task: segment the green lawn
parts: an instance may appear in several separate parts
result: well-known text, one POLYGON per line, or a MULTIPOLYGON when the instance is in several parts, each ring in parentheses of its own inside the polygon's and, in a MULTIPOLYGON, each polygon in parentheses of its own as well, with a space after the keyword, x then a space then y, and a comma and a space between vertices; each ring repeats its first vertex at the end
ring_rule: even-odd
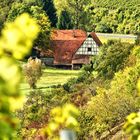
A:
MULTIPOLYGON (((79 70, 67 70, 52 68, 47 68, 47 67, 43 70, 43 74, 40 80, 38 81, 37 86, 38 89, 47 90, 51 90, 50 86, 61 84, 65 84, 63 83, 67 82, 68 79, 75 77, 77 77, 79 72, 81 71, 79 70)), ((21 88, 23 91, 27 91, 28 90, 29 92, 30 88, 29 85, 25 82, 27 81, 23 81, 21 84, 21 88)))
POLYGON ((100 39, 102 43, 107 43, 107 41, 112 39, 115 40, 113 39, 120 40, 122 41, 120 42, 125 42, 133 44, 135 43, 137 36, 133 35, 128 35, 120 34, 116 34, 102 33, 96 33, 99 38, 100 39))

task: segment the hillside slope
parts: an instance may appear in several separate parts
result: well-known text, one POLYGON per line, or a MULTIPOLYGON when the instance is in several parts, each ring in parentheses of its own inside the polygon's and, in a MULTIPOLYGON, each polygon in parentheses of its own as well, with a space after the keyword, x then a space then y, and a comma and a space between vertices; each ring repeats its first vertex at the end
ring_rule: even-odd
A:
POLYGON ((120 8, 120 6, 129 8, 129 6, 134 7, 139 7, 140 5, 140 1, 138 0, 93 0, 93 2, 96 6, 105 7, 117 7, 118 9, 118 5, 120 8))
POLYGON ((87 26, 87 29, 91 31, 91 30, 95 30, 96 32, 109 33, 115 33, 132 34, 139 34, 140 32, 140 11, 139 9, 140 5, 140 1, 138 0, 131 0, 133 1, 127 0, 105 0, 107 1, 101 0, 92 0, 92 2, 91 6, 88 11, 90 19, 89 17, 89 19, 90 21, 87 26))

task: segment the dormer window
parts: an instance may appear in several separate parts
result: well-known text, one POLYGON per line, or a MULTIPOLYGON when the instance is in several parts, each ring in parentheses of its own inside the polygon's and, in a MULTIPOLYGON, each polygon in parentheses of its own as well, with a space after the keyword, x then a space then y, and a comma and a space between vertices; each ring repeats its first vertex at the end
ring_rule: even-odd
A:
POLYGON ((90 47, 87 48, 89 53, 90 51, 91 53, 91 48, 90 47))

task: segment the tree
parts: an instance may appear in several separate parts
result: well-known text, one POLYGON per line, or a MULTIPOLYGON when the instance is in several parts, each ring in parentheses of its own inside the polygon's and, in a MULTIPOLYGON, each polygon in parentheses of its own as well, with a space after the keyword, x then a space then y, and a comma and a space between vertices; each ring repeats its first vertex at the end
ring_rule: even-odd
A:
POLYGON ((0 0, 0 33, 3 27, 4 23, 5 22, 8 15, 8 11, 10 10, 11 6, 14 1, 15 0, 0 0))
POLYGON ((72 25, 70 16, 67 11, 62 11, 60 16, 58 20, 57 27, 57 28, 62 29, 72 29, 73 25, 72 25))
POLYGON ((52 27, 56 27, 57 20, 56 11, 55 6, 54 8, 53 0, 22 0, 22 2, 26 3, 31 6, 37 6, 42 7, 42 10, 48 15, 50 22, 51 20, 51 25, 52 27))
POLYGON ((40 26, 40 30, 41 28, 38 38, 35 40, 34 45, 35 46, 41 48, 46 48, 44 49, 48 48, 47 49, 49 48, 50 36, 51 24, 49 18, 46 14, 42 9, 43 8, 41 8, 37 6, 33 6, 32 8, 31 6, 30 12, 31 10, 31 15, 35 18, 40 26))
POLYGON ((103 46, 102 47, 100 51, 98 56, 95 58, 94 63, 94 67, 93 65, 94 70, 98 71, 99 75, 104 77, 107 78, 112 78, 114 76, 115 72, 120 71, 118 70, 123 69, 124 65, 124 63, 129 55, 131 51, 134 46, 135 45, 131 45, 127 43, 121 43, 121 42, 116 40, 112 41, 113 40, 110 41, 106 44, 103 46))
POLYGON ((20 3, 14 2, 12 5, 6 20, 8 21, 6 22, 10 22, 15 20, 16 18, 17 17, 23 13, 27 13, 31 14, 29 7, 30 6, 26 4, 28 3, 20 3))
POLYGON ((55 9, 54 5, 53 0, 44 0, 43 9, 45 11, 49 18, 51 22, 51 26, 53 27, 56 27, 57 21, 56 9, 55 9))
POLYGON ((12 21, 18 16, 23 13, 25 12, 30 14, 33 18, 35 18, 40 26, 40 30, 41 28, 38 38, 35 40, 34 45, 35 47, 48 48, 49 46, 50 30, 50 22, 48 17, 45 12, 42 8, 43 7, 41 7, 37 5, 35 5, 35 3, 24 2, 22 3, 13 3, 11 10, 10 9, 9 14, 7 18, 7 22, 12 21))
POLYGON ((60 16, 62 11, 65 11, 63 10, 67 9, 67 11, 72 19, 72 23, 75 29, 76 28, 82 28, 85 23, 85 21, 83 21, 83 17, 86 17, 87 15, 86 11, 85 10, 86 5, 90 3, 90 0, 66 0, 58 1, 60 0, 54 0, 54 4, 56 9, 57 9, 57 14, 59 19, 60 16))
POLYGON ((96 26, 96 30, 95 28, 96 32, 107 33, 112 33, 112 31, 110 27, 108 27, 110 26, 105 23, 100 23, 96 26))
POLYGON ((27 64, 25 65, 24 66, 23 70, 26 80, 30 86, 30 88, 31 88, 35 89, 36 87, 37 82, 42 75, 41 62, 42 61, 36 58, 36 59, 29 58, 27 64))

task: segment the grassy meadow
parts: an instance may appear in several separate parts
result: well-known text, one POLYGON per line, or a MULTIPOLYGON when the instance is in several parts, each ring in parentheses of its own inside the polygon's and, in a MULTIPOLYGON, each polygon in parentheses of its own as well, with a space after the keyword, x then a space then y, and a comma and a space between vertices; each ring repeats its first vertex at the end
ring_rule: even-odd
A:
MULTIPOLYGON (((43 69, 43 74, 41 78, 38 82, 37 84, 37 88, 43 90, 51 90, 50 86, 51 87, 55 85, 59 85, 59 84, 61 85, 65 83, 65 81, 66 83, 68 79, 72 78, 77 77, 79 72, 81 71, 79 70, 69 70, 59 69, 47 67, 43 69)), ((21 84, 21 89, 24 91, 30 90, 30 88, 28 84, 24 78, 23 81, 21 84)))
POLYGON ((108 40, 113 40, 111 39, 116 40, 120 40, 122 42, 126 42, 132 44, 134 44, 136 40, 137 36, 133 35, 118 34, 113 34, 101 33, 97 33, 97 35, 101 41, 103 43, 107 43, 108 40))

